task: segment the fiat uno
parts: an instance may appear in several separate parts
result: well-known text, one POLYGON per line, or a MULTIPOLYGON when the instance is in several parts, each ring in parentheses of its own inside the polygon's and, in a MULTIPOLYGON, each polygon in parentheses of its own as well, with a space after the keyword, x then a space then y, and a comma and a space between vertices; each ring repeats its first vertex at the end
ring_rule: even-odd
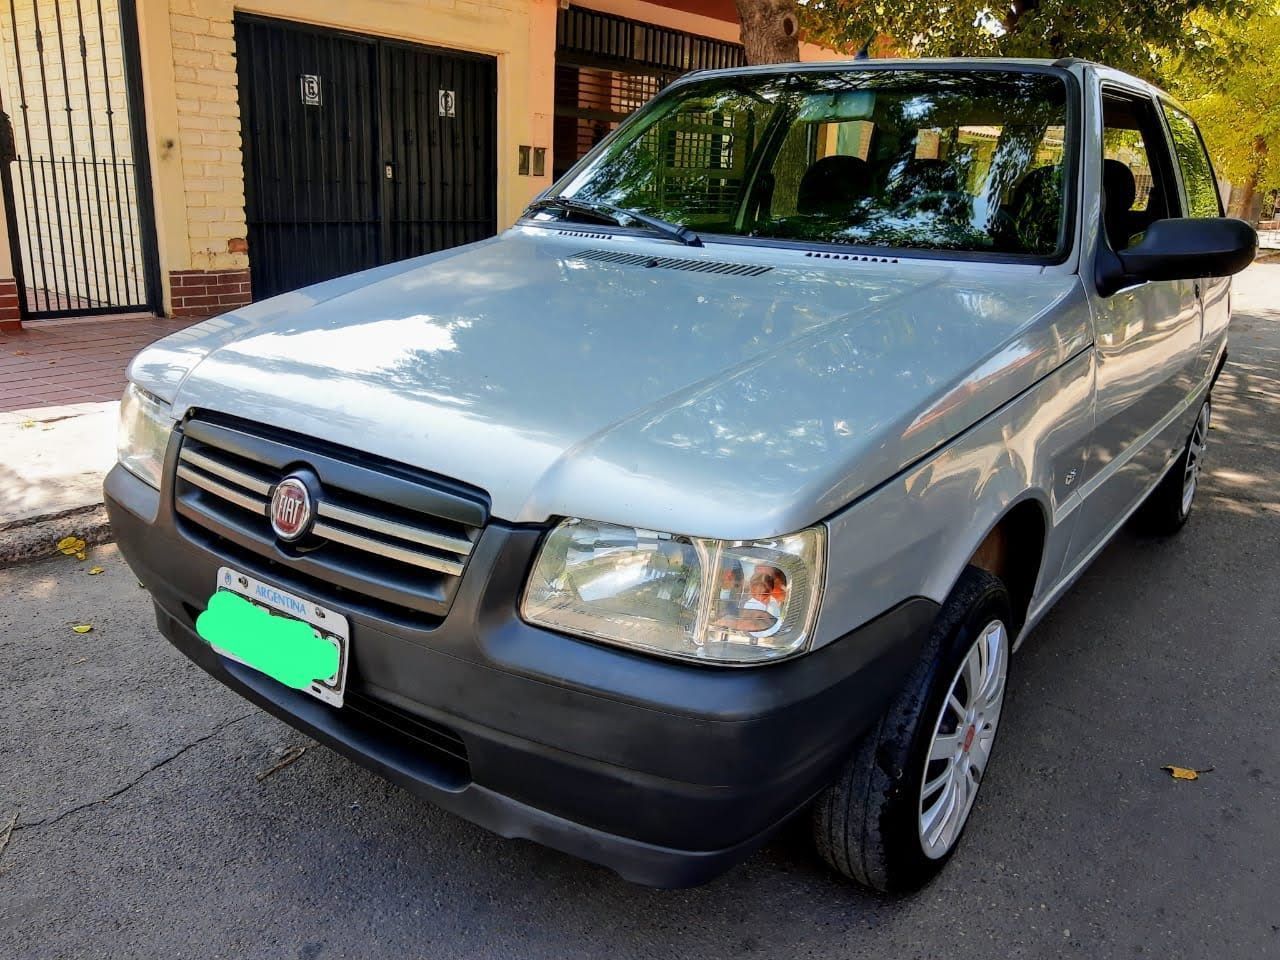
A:
POLYGON ((497 237, 284 294, 207 321, 149 346, 130 365, 116 465, 104 486, 118 545, 153 597, 160 632, 217 680, 321 742, 429 800, 506 837, 531 839, 655 886, 701 883, 745 858, 792 816, 808 816, 819 853, 838 872, 881 891, 918 888, 953 855, 992 760, 1013 651, 1131 514, 1155 534, 1173 534, 1192 512, 1209 429, 1212 387, 1225 359, 1232 275, 1252 260, 1257 238, 1247 224, 1223 217, 1213 172, 1193 120, 1166 94, 1117 71, 1081 61, 860 61, 714 71, 685 76, 616 129, 497 237))

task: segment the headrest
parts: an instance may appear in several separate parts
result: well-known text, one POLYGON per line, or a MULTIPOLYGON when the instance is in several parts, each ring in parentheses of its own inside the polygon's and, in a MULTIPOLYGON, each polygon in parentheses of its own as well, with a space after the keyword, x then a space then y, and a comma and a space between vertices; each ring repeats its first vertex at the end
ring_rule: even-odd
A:
POLYGON ((867 163, 858 157, 846 155, 832 155, 818 160, 808 167, 799 184, 796 205, 797 211, 804 214, 824 214, 840 216, 849 212, 856 201, 866 196, 870 177, 867 163))
POLYGON ((1135 177, 1129 167, 1121 161, 1108 158, 1104 160, 1102 179, 1103 190, 1106 201, 1108 213, 1128 212, 1133 206, 1137 190, 1135 177))

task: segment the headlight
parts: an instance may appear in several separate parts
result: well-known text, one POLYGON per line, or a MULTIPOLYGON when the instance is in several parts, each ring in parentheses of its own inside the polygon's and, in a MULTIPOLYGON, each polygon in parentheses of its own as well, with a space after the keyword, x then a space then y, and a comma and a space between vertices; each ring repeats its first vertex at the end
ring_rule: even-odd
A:
POLYGON ((528 621, 554 629, 669 656, 715 662, 744 664, 778 659, 802 651, 810 641, 822 591, 825 538, 823 527, 810 528, 792 535, 760 541, 724 541, 681 536, 573 519, 562 522, 545 540, 525 592, 521 611, 528 621))
POLYGON ((155 488, 160 489, 165 451, 174 425, 168 404, 130 383, 121 401, 117 446, 119 463, 132 473, 155 488))

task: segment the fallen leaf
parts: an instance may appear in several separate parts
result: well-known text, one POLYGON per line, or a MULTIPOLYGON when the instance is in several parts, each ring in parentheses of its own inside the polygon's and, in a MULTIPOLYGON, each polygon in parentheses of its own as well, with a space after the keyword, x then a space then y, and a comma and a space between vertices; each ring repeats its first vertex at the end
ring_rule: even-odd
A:
POLYGON ((20 425, 20 429, 30 429, 36 427, 36 420, 28 419, 23 421, 20 425))
POLYGON ((87 556, 85 551, 81 550, 74 555, 78 561, 84 561, 87 556))
POLYGON ((73 536, 67 536, 57 542, 57 549, 66 556, 76 556, 83 560, 83 553, 86 547, 86 543, 83 539, 73 536))
POLYGON ((80 657, 69 664, 72 665, 79 665, 87 662, 88 658, 86 657, 80 657))
POLYGON ((90 624, 81 624, 77 625, 73 625, 72 630, 78 634, 87 634, 93 630, 93 626, 90 624))
POLYGON ((92 566, 88 571, 88 575, 95 576, 101 574, 105 571, 103 567, 97 566, 92 566))
POLYGON ((1199 770, 1172 765, 1165 765, 1160 768, 1169 772, 1172 778, 1180 780, 1198 780, 1200 774, 1211 772, 1215 768, 1211 767, 1199 770))
POLYGON ((260 782, 278 772, 296 761, 306 752, 306 746, 295 746, 286 752, 282 758, 273 766, 263 771, 259 772, 256 776, 256 780, 260 782))
POLYGON ((24 350, 15 350, 13 354, 15 356, 25 356, 29 355, 29 352, 24 350))

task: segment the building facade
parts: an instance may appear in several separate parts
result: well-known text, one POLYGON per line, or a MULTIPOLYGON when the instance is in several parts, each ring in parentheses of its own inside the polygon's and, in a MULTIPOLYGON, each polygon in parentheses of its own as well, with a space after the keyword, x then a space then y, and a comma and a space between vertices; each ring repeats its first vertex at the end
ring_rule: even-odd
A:
MULTIPOLYGON (((0 105, 11 120, 4 156, 7 233, 0 240, 0 323, 64 314, 151 309, 182 317, 200 317, 336 275, 483 238, 511 224, 525 205, 629 113, 684 71, 743 62, 733 0, 586 0, 574 4, 537 0, 17 0, 0 30, 0 105)), ((830 58, 830 52, 805 45, 804 59, 830 58)))

